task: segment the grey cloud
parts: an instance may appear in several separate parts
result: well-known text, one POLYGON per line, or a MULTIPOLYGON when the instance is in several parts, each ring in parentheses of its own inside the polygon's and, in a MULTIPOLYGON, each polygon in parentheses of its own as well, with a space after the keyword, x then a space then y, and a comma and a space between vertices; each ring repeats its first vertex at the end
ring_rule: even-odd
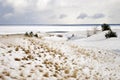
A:
POLYGON ((78 23, 77 20, 82 19, 83 19, 82 21, 86 23, 86 22, 91 23, 95 23, 94 20, 95 18, 99 23, 99 20, 104 19, 102 21, 104 20, 109 21, 110 24, 112 22, 117 23, 115 22, 120 23, 120 14, 119 16, 120 10, 120 6, 119 8, 120 1, 118 0, 110 0, 109 2, 107 1, 101 0, 103 1, 97 0, 93 0, 92 2, 89 0, 76 0, 78 1, 70 0, 35 0, 37 1, 29 0, 18 0, 20 1, 14 0, 0 0, 0 24, 5 23, 19 23, 17 24, 24 23, 32 23, 30 24, 39 23, 75 23, 73 22, 78 23), (78 16, 74 17, 76 13, 80 12, 81 10, 81 14, 77 15, 78 16), (106 3, 103 5, 99 5, 99 2, 106 3), (70 15, 71 19, 65 17, 70 17, 67 15, 70 15), (72 21, 75 19, 73 18, 76 18, 76 21, 72 21), (100 12, 103 11, 104 11, 104 14, 100 12), (96 14, 93 13, 97 12, 96 13, 96 14), (60 13, 62 12, 63 14, 60 13), (12 13, 12 17, 11 15, 12 13), (112 1, 114 2, 111 2, 112 1), (90 2, 92 3, 89 3, 90 2), (97 8, 94 8, 95 7, 97 8))
POLYGON ((97 13, 92 16, 91 17, 91 18, 96 19, 104 18, 106 16, 102 13, 97 13))
POLYGON ((85 13, 81 13, 77 18, 78 19, 84 19, 89 16, 85 13))
POLYGON ((51 11, 53 10, 46 10, 38 12, 36 11, 31 10, 33 9, 27 10, 26 11, 26 12, 22 14, 16 13, 13 8, 13 7, 8 5, 4 6, 0 1, 0 24, 42 24, 49 23, 48 18, 53 12, 51 11))
POLYGON ((64 14, 56 15, 58 14, 53 14, 55 15, 52 15, 48 18, 53 19, 63 19, 68 16, 64 14))
POLYGON ((17 15, 13 13, 13 16, 8 18, 7 19, 3 17, 1 18, 0 19, 0 24, 45 24, 49 22, 46 20, 48 16, 47 11, 45 14, 44 12, 39 14, 38 12, 37 14, 35 13, 30 12, 22 15, 17 15))
POLYGON ((104 18, 106 16, 102 13, 97 13, 91 16, 92 15, 87 15, 86 13, 82 13, 76 18, 79 19, 86 19, 84 18, 96 19, 104 18))
POLYGON ((29 15, 25 15, 24 16, 22 15, 17 16, 15 15, 7 19, 3 17, 4 18, 0 19, 0 24, 23 24, 28 23, 26 24, 33 23, 34 23, 33 19, 32 21, 29 15))
POLYGON ((62 14, 58 17, 61 19, 65 18, 66 17, 68 16, 66 14, 62 14))
POLYGON ((3 6, 1 2, 0 5, 0 17, 7 13, 13 13, 13 8, 12 8, 9 6, 3 6))

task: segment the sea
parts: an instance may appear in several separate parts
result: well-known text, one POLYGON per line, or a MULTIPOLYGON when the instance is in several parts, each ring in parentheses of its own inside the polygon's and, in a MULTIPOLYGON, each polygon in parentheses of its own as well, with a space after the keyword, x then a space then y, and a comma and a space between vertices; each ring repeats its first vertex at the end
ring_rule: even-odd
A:
MULTIPOLYGON (((37 32, 50 32, 51 31, 60 32, 75 31, 92 30, 95 28, 99 29, 100 31, 101 27, 101 24, 0 24, 0 34, 14 34, 19 33, 17 34, 21 33, 30 32, 30 31, 37 32)), ((116 29, 120 29, 120 24, 109 24, 111 28, 116 29)))

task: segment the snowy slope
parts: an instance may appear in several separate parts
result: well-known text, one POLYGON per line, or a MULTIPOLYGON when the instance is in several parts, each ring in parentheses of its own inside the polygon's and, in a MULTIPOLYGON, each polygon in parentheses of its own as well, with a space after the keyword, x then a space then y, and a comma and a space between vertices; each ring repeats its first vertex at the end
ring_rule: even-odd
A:
MULTIPOLYGON (((42 37, 40 38, 31 37, 27 37, 23 35, 15 35, 1 36, 0 39, 0 79, 3 80, 110 80, 108 79, 115 80, 119 80, 120 78, 120 55, 118 54, 112 53, 108 51, 104 50, 94 49, 86 49, 82 47, 80 47, 76 44, 72 44, 70 41, 62 40, 58 38, 54 39, 51 38, 53 37, 49 37, 42 34, 42 37)), ((78 41, 80 45, 80 40, 78 40, 78 41)))
POLYGON ((98 33, 87 38, 79 39, 72 41, 70 41, 78 45, 90 48, 94 48, 105 49, 117 52, 120 52, 120 30, 119 29, 115 30, 115 29, 112 31, 116 32, 118 37, 116 38, 110 38, 106 39, 105 37, 105 33, 107 33, 107 31, 98 33))

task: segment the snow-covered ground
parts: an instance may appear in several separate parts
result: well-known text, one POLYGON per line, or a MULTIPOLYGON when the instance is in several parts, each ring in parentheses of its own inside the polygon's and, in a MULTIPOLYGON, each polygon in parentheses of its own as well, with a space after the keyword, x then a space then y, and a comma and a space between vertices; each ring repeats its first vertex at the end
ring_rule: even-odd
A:
POLYGON ((37 33, 39 37, 29 37, 22 34, 15 34, 3 35, 5 34, 0 35, 0 80, 120 80, 120 33, 120 29, 114 29, 118 36, 119 37, 115 38, 106 39, 104 35, 107 32, 102 32, 100 31, 96 34, 89 37, 86 37, 86 30, 76 31, 72 31, 64 33, 48 32, 50 33, 37 33))
POLYGON ((0 24, 0 34, 9 34, 13 33, 11 34, 18 33, 23 33, 31 31, 35 32, 39 32, 39 31, 43 32, 52 31, 81 31, 86 30, 84 31, 88 30, 86 29, 91 30, 93 26, 89 27, 91 26, 1 26, 0 24))
POLYGON ((104 49, 116 52, 120 53, 120 29, 113 29, 113 31, 117 33, 117 38, 110 38, 106 39, 105 36, 105 35, 107 32, 108 31, 102 32, 100 32, 87 38, 77 39, 71 42, 76 43, 78 44, 76 45, 78 45, 89 48, 95 48, 104 49))

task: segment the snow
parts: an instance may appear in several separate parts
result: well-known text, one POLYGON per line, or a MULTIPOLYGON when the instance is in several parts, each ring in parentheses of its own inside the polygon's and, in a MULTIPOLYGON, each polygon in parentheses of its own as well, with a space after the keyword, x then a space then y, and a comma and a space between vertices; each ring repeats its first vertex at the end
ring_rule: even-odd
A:
POLYGON ((76 44, 77 42, 77 45, 84 46, 82 47, 95 48, 104 49, 114 51, 119 53, 120 51, 120 29, 115 30, 117 29, 113 29, 114 32, 116 32, 118 37, 116 38, 112 37, 114 38, 110 38, 106 39, 105 36, 105 35, 107 32, 108 31, 100 32, 87 38, 78 39, 73 41, 72 42, 76 44))
POLYGON ((107 31, 106 32, 102 32, 100 31, 96 34, 89 37, 86 37, 86 30, 76 31, 71 31, 64 33, 48 33, 38 32, 36 33, 40 36, 38 37, 29 37, 22 34, 18 34, 0 35, 0 80, 51 80, 111 80, 119 80, 120 78, 120 49, 120 30, 118 29, 114 29, 118 36, 119 37, 115 38, 106 39, 104 35, 107 31))
POLYGON ((57 31, 82 31, 87 29, 91 30, 91 27, 89 26, 81 26, 83 27, 79 26, 1 26, 0 24, 0 34, 10 34, 19 33, 23 33, 32 31, 35 32, 40 32, 38 31, 44 32, 57 31))

